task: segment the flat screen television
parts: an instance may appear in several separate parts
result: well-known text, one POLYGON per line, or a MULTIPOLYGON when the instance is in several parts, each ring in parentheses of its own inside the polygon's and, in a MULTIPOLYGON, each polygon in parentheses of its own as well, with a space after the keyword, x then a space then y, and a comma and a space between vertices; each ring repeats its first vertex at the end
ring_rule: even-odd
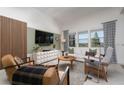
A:
POLYGON ((43 32, 44 31, 35 30, 35 43, 38 44, 52 44, 53 42, 53 33, 43 32))

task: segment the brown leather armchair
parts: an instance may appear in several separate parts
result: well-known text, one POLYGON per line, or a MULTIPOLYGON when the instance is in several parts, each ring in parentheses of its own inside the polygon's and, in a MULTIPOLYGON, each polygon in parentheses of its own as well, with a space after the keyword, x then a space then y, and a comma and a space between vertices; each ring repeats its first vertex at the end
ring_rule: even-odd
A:
POLYGON ((16 69, 20 68, 20 66, 31 65, 35 64, 34 63, 34 61, 31 61, 30 58, 25 58, 22 60, 27 60, 23 62, 25 63, 17 64, 14 59, 14 58, 11 54, 7 54, 9 55, 4 55, 6 56, 2 57, 2 65, 5 70, 9 81, 12 81, 12 76, 16 69))
MULTIPOLYGON (((45 73, 43 77, 43 84, 46 85, 52 85, 61 84, 65 84, 69 85, 69 67, 67 67, 65 71, 60 71, 57 69, 55 68, 57 67, 50 67, 45 73)), ((4 55, 6 56, 2 57, 2 63, 4 70, 5 68, 6 74, 7 76, 9 81, 12 82, 12 78, 14 73, 20 66, 21 65, 30 65, 28 64, 32 62, 33 61, 27 62, 26 62, 22 64, 17 65, 12 55, 8 54, 9 55, 4 55)))

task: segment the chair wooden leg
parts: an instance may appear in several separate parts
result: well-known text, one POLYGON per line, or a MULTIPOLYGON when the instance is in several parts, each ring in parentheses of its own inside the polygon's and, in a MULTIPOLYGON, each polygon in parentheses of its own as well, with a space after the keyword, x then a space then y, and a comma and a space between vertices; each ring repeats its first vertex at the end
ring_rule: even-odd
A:
POLYGON ((67 77, 67 85, 70 85, 70 74, 69 76, 70 70, 68 68, 67 77))
POLYGON ((84 80, 85 82, 86 80, 87 82, 88 76, 87 74, 84 80))
MULTIPOLYGON (((102 78, 107 82, 108 82, 107 77, 107 73, 104 68, 103 66, 102 70, 97 71, 99 70, 97 69, 96 69, 89 67, 85 66, 84 73, 87 74, 89 73, 87 72, 92 72, 97 75, 99 81, 100 76, 102 78)), ((85 80, 86 81, 88 77, 86 75, 85 80)))
POLYGON ((103 70, 104 78, 106 82, 108 82, 107 78, 107 74, 106 74, 105 70, 103 70))
POLYGON ((88 74, 88 70, 86 69, 88 69, 86 65, 84 67, 84 73, 87 74, 88 74))
POLYGON ((71 61, 71 67, 73 70, 73 61, 71 61))
POLYGON ((105 74, 105 81, 108 82, 107 77, 105 74))

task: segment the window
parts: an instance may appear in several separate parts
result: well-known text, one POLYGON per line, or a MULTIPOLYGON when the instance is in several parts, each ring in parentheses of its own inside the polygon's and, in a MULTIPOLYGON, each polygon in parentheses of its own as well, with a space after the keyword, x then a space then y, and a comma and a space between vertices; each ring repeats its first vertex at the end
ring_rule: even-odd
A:
POLYGON ((71 33, 70 35, 69 33, 69 46, 71 47, 75 47, 75 36, 76 34, 75 33, 71 33))
POLYGON ((95 31, 91 31, 91 47, 98 47, 99 45, 100 44, 103 48, 104 42, 104 31, 102 30, 99 30, 95 31))
POLYGON ((84 32, 79 32, 78 37, 79 48, 80 47, 88 47, 88 31, 84 32))

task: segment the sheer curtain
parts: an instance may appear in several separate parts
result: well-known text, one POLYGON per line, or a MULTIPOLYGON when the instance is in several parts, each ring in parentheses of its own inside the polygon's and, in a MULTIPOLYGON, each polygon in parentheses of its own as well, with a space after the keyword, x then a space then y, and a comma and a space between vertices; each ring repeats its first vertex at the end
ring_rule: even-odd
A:
POLYGON ((63 30, 63 36, 65 40, 64 45, 64 51, 67 52, 68 52, 69 46, 69 37, 68 39, 69 35, 69 30, 65 30, 64 32, 63 30))
POLYGON ((115 21, 111 21, 103 23, 104 37, 104 46, 105 52, 108 46, 109 48, 109 46, 113 48, 113 54, 111 60, 112 63, 117 63, 116 58, 116 52, 115 48, 116 50, 115 45, 115 41, 116 27, 116 21, 118 20, 113 20, 115 21))

